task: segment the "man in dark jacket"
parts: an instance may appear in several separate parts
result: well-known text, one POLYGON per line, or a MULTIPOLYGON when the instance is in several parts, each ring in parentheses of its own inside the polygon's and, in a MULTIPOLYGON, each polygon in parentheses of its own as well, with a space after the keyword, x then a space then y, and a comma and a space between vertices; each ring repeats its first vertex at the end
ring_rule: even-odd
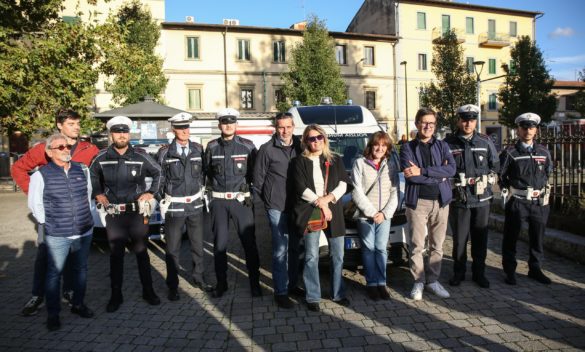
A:
POLYGON ((260 196, 265 206, 272 234, 272 266, 275 300, 278 306, 290 310, 294 305, 288 295, 290 291, 299 289, 296 287, 298 271, 298 244, 294 235, 291 239, 290 216, 290 210, 289 192, 287 188, 287 175, 291 159, 300 154, 300 140, 293 135, 294 127, 293 116, 289 113, 278 113, 275 118, 276 133, 272 136, 271 140, 262 145, 258 152, 254 168, 254 192, 260 196))
POLYGON ((111 297, 106 308, 106 312, 115 312, 123 302, 122 290, 125 246, 131 240, 131 247, 136 256, 142 289, 142 298, 151 305, 160 305, 160 300, 153 290, 150 262, 147 249, 148 216, 153 209, 154 194, 158 193, 162 180, 160 166, 144 151, 129 145, 129 133, 132 122, 127 116, 115 116, 106 123, 114 143, 102 151, 95 158, 90 167, 93 191, 96 203, 102 213, 106 212, 105 223, 110 250, 110 267, 111 297), (152 177, 151 186, 147 188, 145 177, 152 177))
POLYGON ((425 284, 428 289, 441 298, 449 298, 449 294, 439 282, 443 252, 442 248, 446 233, 448 222, 449 204, 452 198, 452 193, 449 178, 454 176, 456 169, 454 160, 447 143, 434 137, 436 125, 436 114, 432 109, 422 108, 416 113, 415 122, 418 129, 417 138, 403 145, 400 152, 400 162, 406 179, 405 202, 407 208, 406 214, 410 227, 411 249, 410 253, 411 271, 415 281, 410 297, 415 300, 421 300, 425 284), (425 268, 423 260, 423 253, 428 229, 429 240, 429 266, 425 268))
POLYGON ((165 219, 165 231, 166 253, 165 257, 167 272, 166 283, 169 289, 168 298, 171 302, 179 299, 178 286, 179 257, 184 226, 186 226, 187 232, 191 247, 192 266, 192 278, 194 285, 205 291, 211 291, 212 287, 204 281, 203 254, 203 186, 205 171, 205 166, 203 162, 203 149, 200 144, 190 141, 190 123, 193 115, 183 112, 169 118, 175 138, 168 147, 160 149, 156 158, 162 169, 164 181, 159 192, 161 214, 165 219))
POLYGON ((485 262, 487 253, 488 231, 488 222, 492 193, 492 186, 496 181, 496 175, 499 170, 499 159, 494 145, 489 136, 475 132, 479 111, 479 107, 469 104, 458 108, 458 129, 446 138, 457 166, 457 175, 451 180, 454 191, 454 201, 450 207, 449 219, 453 235, 453 247, 454 273, 448 284, 456 287, 465 279, 467 256, 467 241, 471 241, 472 267, 472 278, 481 288, 489 288, 489 282, 485 276, 485 262))
POLYGON ((67 144, 66 138, 58 133, 48 138, 45 149, 51 161, 31 176, 30 191, 28 195, 28 204, 35 218, 45 231, 45 239, 48 255, 48 263, 46 283, 46 296, 48 316, 47 327, 50 331, 60 329, 60 278, 65 262, 69 254, 72 267, 73 287, 74 291, 71 312, 85 318, 91 318, 95 314, 83 303, 86 289, 87 261, 91 243, 93 227, 93 220, 90 210, 91 185, 89 181, 89 174, 86 166, 82 164, 71 162, 71 145, 67 144))

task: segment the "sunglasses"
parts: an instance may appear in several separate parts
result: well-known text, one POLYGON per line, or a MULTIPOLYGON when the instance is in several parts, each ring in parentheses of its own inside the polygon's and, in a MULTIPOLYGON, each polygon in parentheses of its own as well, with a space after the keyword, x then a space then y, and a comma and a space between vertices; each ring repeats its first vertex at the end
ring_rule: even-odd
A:
POLYGON ((316 135, 318 136, 307 137, 307 141, 311 143, 313 143, 317 141, 321 141, 324 140, 325 137, 322 135, 316 135))
POLYGON ((49 148, 53 150, 58 149, 60 151, 62 151, 66 149, 70 151, 72 149, 72 145, 67 144, 65 145, 61 145, 54 147, 49 148))

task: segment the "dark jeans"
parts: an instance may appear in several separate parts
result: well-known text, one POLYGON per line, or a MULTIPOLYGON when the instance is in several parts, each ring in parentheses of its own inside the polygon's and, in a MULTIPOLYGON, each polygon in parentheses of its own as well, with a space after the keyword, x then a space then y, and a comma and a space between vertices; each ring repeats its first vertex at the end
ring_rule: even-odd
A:
POLYGON ((190 242, 191 256, 193 266, 192 271, 192 280, 202 283, 204 282, 204 274, 203 260, 204 256, 203 245, 203 216, 201 212, 187 216, 167 216, 165 222, 165 231, 166 253, 165 259, 166 263, 167 273, 166 283, 169 288, 176 289, 178 286, 178 271, 180 267, 179 258, 182 239, 182 227, 186 224, 188 237, 190 242))
MULTIPOLYGON (((45 297, 45 292, 46 280, 48 264, 48 255, 47 246, 45 242, 38 244, 37 254, 35 259, 34 268, 33 280, 32 295, 34 296, 45 297)), ((62 271, 63 279, 63 290, 64 292, 73 290, 73 275, 71 267, 71 261, 68 256, 62 271)))
POLYGON ((259 282, 259 257, 256 243, 255 232, 254 212, 252 207, 247 206, 235 200, 213 199, 210 206, 212 229, 214 236, 214 254, 215 268, 218 285, 227 285, 227 246, 229 238, 229 219, 233 221, 245 253, 246 264, 248 271, 250 283, 254 285, 259 282))
POLYGON ((504 271, 508 274, 515 272, 517 266, 516 255, 516 245, 521 228, 523 222, 528 222, 529 244, 530 249, 528 262, 529 270, 540 270, 543 259, 543 239, 550 210, 550 206, 541 206, 534 202, 519 199, 512 197, 506 205, 505 212, 505 220, 502 247, 502 262, 504 271))
POLYGON ((111 252, 110 259, 110 276, 112 289, 120 290, 123 282, 123 274, 125 247, 129 240, 130 240, 132 250, 136 255, 140 280, 144 290, 152 290, 152 282, 150 262, 147 250, 147 239, 148 225, 144 223, 144 218, 141 214, 135 213, 125 213, 118 215, 107 215, 106 222, 107 236, 111 252))
POLYGON ((449 217, 452 231, 453 231, 453 250, 452 254, 454 262, 454 275, 464 279, 466 271, 467 255, 467 244, 469 239, 471 243, 472 269, 472 273, 474 277, 482 277, 485 273, 485 263, 487 251, 488 235, 488 223, 490 208, 489 201, 485 206, 474 208, 464 208, 451 204, 449 217))
POLYGON ((48 254, 48 263, 46 283, 46 297, 48 316, 51 317, 58 316, 60 311, 60 278, 67 257, 72 268, 74 290, 73 303, 74 306, 79 306, 83 304, 86 289, 87 273, 87 262, 92 239, 92 235, 88 235, 75 239, 70 239, 63 237, 46 236, 45 240, 47 244, 48 254))

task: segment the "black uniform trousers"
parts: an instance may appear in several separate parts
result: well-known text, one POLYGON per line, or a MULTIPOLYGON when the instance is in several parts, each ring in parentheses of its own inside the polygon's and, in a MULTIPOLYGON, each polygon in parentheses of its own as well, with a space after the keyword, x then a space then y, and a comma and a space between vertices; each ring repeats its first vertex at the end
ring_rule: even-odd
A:
POLYGON ((490 202, 486 200, 486 204, 475 208, 467 208, 459 207, 453 204, 451 206, 449 215, 451 228, 453 233, 453 248, 452 255, 454 262, 454 276, 464 279, 466 271, 467 257, 467 244, 470 239, 471 244, 472 268, 473 278, 483 277, 485 273, 485 263, 487 251, 488 233, 488 223, 490 208, 490 202))
POLYGON ((190 244, 191 257, 192 261, 192 278, 195 282, 204 283, 203 272, 204 272, 203 263, 204 254, 203 247, 203 216, 200 209, 197 213, 186 216, 169 216, 168 212, 165 221, 165 231, 166 253, 165 257, 167 272, 166 284, 169 288, 174 289, 178 288, 178 273, 180 266, 179 258, 182 240, 182 231, 183 225, 186 225, 187 232, 190 244))
POLYGON ((152 291, 152 285, 151 268, 147 248, 147 239, 148 225, 144 223, 144 217, 140 214, 133 212, 128 212, 117 215, 106 215, 106 224, 107 236, 111 252, 110 257, 110 272, 111 286, 113 290, 120 290, 123 282, 124 257, 126 245, 130 239, 132 251, 136 254, 140 280, 144 291, 152 291))
POLYGON ((227 288, 227 248, 229 237, 229 220, 232 219, 241 242, 245 253, 246 265, 248 272, 251 285, 258 285, 259 281, 259 257, 255 235, 255 224, 253 207, 245 205, 234 199, 230 200, 220 199, 216 198, 212 200, 210 207, 212 229, 214 236, 214 256, 215 268, 218 286, 222 286, 227 288))
POLYGON ((530 249, 528 262, 529 270, 540 270, 543 259, 543 239, 550 210, 550 206, 540 206, 537 201, 532 201, 513 197, 506 203, 505 214, 505 220, 502 247, 502 263, 505 274, 510 274, 515 272, 517 266, 516 255, 516 245, 523 222, 528 222, 529 246, 530 249))

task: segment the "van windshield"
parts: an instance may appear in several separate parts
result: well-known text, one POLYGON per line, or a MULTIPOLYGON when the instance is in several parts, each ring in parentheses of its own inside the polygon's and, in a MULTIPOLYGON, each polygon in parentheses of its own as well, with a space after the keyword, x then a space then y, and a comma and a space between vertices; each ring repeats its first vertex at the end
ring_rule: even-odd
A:
POLYGON ((335 106, 322 105, 318 106, 298 107, 298 112, 302 121, 306 125, 314 124, 327 125, 333 125, 358 124, 363 122, 363 118, 362 111, 360 106, 335 106))
POLYGON ((354 160, 362 155, 368 140, 369 135, 365 133, 358 133, 354 134, 349 134, 329 135, 328 137, 331 151, 341 156, 346 170, 351 170, 353 165, 354 160))

